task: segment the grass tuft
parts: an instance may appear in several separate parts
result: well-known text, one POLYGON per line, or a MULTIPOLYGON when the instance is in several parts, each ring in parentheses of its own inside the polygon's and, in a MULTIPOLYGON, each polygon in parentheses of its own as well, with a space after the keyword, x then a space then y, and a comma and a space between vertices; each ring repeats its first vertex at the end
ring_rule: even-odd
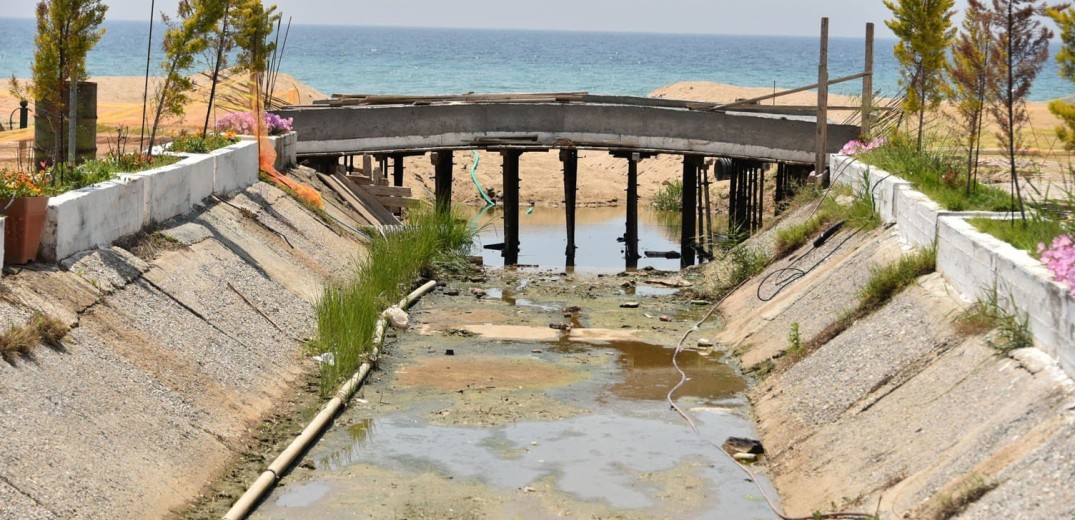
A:
POLYGON ((987 291, 969 308, 956 319, 957 330, 965 335, 973 335, 982 334, 996 330, 996 336, 987 340, 990 347, 996 349, 999 353, 1006 354, 1014 350, 1033 346, 1033 338, 1029 329, 1029 316, 1025 313, 1009 312, 1000 298, 997 289, 994 287, 987 291))
POLYGON ((1035 258, 1040 259, 1038 244, 1044 244, 1048 247, 1057 236, 1067 233, 1075 233, 1075 221, 1067 221, 1028 215, 1028 220, 1001 220, 985 218, 978 218, 970 219, 969 223, 981 232, 991 235, 1017 248, 1025 251, 1035 258))
POLYGON ((917 149, 916 139, 905 134, 895 133, 885 144, 859 156, 862 161, 892 173, 914 184, 916 188, 946 209, 952 211, 1010 211, 1012 206, 1010 193, 985 185, 975 185, 968 196, 966 192, 966 176, 958 158, 949 152, 931 148, 934 143, 924 143, 921 150, 917 149))
POLYGON ((942 520, 956 517, 971 505, 997 486, 997 483, 987 481, 975 472, 966 477, 952 493, 942 496, 938 507, 934 512, 933 519, 942 520))
POLYGON ((924 249, 903 257, 894 264, 878 268, 871 268, 871 276, 860 293, 860 307, 864 312, 868 313, 881 307, 897 294, 910 285, 919 277, 934 272, 936 267, 936 248, 924 249))
POLYGON ((372 339, 378 318, 382 310, 398 302, 420 277, 430 277, 437 268, 466 268, 465 254, 469 251, 472 235, 466 221, 452 213, 423 209, 411 213, 402 231, 389 234, 375 234, 367 248, 367 255, 349 279, 328 284, 325 288, 317 309, 318 335, 310 347, 318 353, 332 352, 335 363, 322 365, 322 391, 326 392, 351 374, 360 365, 372 348, 372 339))
POLYGON ((661 211, 680 211, 682 207, 683 186, 681 180, 673 180, 660 187, 651 202, 651 206, 654 210, 661 211))
POLYGON ((70 330, 61 320, 37 312, 30 318, 29 322, 23 325, 15 325, 0 334, 0 358, 10 364, 14 364, 17 357, 31 357, 37 346, 43 343, 56 348, 61 347, 63 339, 70 330))
POLYGON ((826 228, 839 221, 843 221, 853 227, 869 230, 880 226, 880 217, 875 209, 872 197, 865 194, 853 195, 850 189, 842 184, 833 187, 829 197, 825 197, 820 203, 813 216, 801 223, 791 225, 777 231, 774 252, 774 259, 783 258, 804 245, 826 228), (846 197, 851 197, 850 203, 842 203, 846 197))

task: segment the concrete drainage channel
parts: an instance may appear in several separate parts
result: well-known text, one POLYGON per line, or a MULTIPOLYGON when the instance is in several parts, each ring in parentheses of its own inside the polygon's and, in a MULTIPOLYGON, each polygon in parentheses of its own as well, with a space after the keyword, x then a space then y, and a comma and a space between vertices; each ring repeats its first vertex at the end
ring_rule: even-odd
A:
MULTIPOLYGON (((696 435, 664 402, 667 391, 679 378, 672 364, 672 339, 694 324, 706 310, 677 295, 646 295, 642 287, 672 273, 637 273, 637 287, 618 277, 548 273, 493 272, 478 280, 456 280, 422 299, 422 306, 411 311, 412 329, 399 335, 350 406, 254 513, 253 518, 351 518, 450 518, 557 517, 710 518, 714 511, 745 518, 773 516, 754 486, 710 441, 754 436, 745 398, 746 381, 711 348, 684 348, 678 361, 691 378, 676 399, 698 417, 703 436, 696 435), (623 301, 639 302, 638 308, 621 308, 623 301)), ((702 332, 709 335, 718 324, 708 323, 702 332)))
MULTIPOLYGON (((239 520, 248 517, 258 503, 291 467, 300 455, 309 449, 329 424, 345 406, 365 380, 377 360, 383 345, 387 323, 387 310, 381 314, 376 326, 373 341, 373 349, 368 361, 362 364, 353 376, 341 385, 334 396, 291 443, 269 466, 224 516, 224 520, 239 520)), ((406 309, 436 286, 436 281, 429 281, 402 299, 398 304, 399 308, 406 309)))

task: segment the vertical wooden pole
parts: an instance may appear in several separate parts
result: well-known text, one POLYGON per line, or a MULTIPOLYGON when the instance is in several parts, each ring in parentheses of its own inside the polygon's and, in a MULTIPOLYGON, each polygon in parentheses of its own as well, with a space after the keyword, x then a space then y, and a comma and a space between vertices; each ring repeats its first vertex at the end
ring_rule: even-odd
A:
POLYGON ((504 227, 505 245, 503 252, 505 266, 513 266, 518 264, 518 257, 520 244, 519 239, 519 158, 522 153, 518 150, 507 149, 502 151, 503 163, 503 181, 504 227))
POLYGON ((435 153, 434 163, 435 165, 435 195, 437 211, 449 211, 451 206, 453 175, 453 151, 449 150, 443 150, 435 153))
POLYGON ((862 92, 861 125, 861 138, 866 139, 870 138, 872 129, 871 124, 872 101, 873 91, 874 39, 874 23, 867 23, 866 34, 865 63, 862 92))
POLYGON ((704 210, 703 188, 701 175, 696 174, 697 202, 694 209, 696 213, 697 223, 696 244, 704 250, 707 245, 705 242, 706 231, 705 229, 704 210))
POLYGON ((362 157, 362 174, 368 176, 372 179, 373 178, 372 173, 372 156, 364 154, 362 157))
POLYGON ((629 270, 637 267, 639 257, 638 250, 639 243, 638 238, 638 164, 640 157, 638 153, 632 153, 628 157, 627 211, 626 222, 625 246, 626 265, 629 270))
POLYGON ((700 166, 704 189, 703 193, 705 209, 704 213, 705 217, 707 232, 706 230, 705 240, 709 250, 712 250, 714 235, 712 220, 712 209, 710 195, 710 186, 709 167, 703 163, 700 166))
POLYGON ((738 163, 732 160, 729 167, 730 173, 729 208, 728 233, 734 235, 738 233, 737 226, 737 216, 739 201, 738 196, 739 184, 740 184, 738 163))
POLYGON ((697 225, 694 209, 697 205, 697 193, 696 189, 697 177, 697 165, 698 157, 687 155, 683 159, 682 185, 683 189, 681 213, 681 267, 687 267, 695 264, 695 234, 697 225))
POLYGON ((397 187, 402 187, 404 184, 404 156, 401 154, 393 155, 393 184, 397 187))
POLYGON ((573 267, 575 263, 576 246, 575 241, 575 225, 577 186, 578 154, 577 149, 562 149, 559 154, 563 164, 564 180, 564 196, 566 215, 566 222, 567 244, 565 253, 567 267, 573 267))
POLYGON ((818 86, 817 134, 816 147, 815 172, 821 178, 822 186, 828 187, 829 178, 825 171, 827 163, 827 156, 826 152, 828 144, 827 120, 828 96, 828 48, 829 18, 823 17, 821 23, 820 52, 818 72, 818 86))

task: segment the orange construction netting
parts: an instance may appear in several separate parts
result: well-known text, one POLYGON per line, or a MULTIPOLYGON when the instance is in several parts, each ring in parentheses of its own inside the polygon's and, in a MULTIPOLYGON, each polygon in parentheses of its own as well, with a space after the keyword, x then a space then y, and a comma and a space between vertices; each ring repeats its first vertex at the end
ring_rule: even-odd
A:
POLYGON ((323 208, 323 201, 319 192, 312 188, 296 181, 286 176, 275 169, 274 165, 277 157, 276 150, 268 138, 268 130, 265 123, 260 86, 260 76, 253 73, 250 78, 251 110, 255 121, 259 152, 259 165, 261 170, 265 172, 271 181, 279 186, 287 188, 295 192, 297 196, 319 208, 323 208))

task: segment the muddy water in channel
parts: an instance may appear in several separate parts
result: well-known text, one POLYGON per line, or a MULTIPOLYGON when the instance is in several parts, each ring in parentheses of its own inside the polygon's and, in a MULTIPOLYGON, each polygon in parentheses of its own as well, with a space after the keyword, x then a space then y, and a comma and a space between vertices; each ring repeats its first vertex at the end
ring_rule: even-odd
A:
MULTIPOLYGON (((692 378, 678 395, 678 402, 695 417, 702 434, 697 436, 664 402, 668 389, 680 379, 671 365, 674 342, 705 311, 668 294, 630 294, 619 285, 627 278, 577 275, 499 273, 480 283, 454 282, 425 298, 412 312, 412 329, 393 338, 379 368, 335 426, 263 504, 253 518, 494 518, 773 518, 753 484, 716 448, 728 436, 754 436, 741 393, 746 384, 717 352, 688 350, 678 360, 692 378), (628 299, 640 302, 639 309, 619 308, 628 299), (575 304, 582 309, 565 317, 565 309, 575 304), (549 327, 570 324, 568 332, 549 327), (485 291, 485 298, 476 297, 472 289, 485 291)), ((646 287, 647 274, 638 274, 636 288, 646 287)))

